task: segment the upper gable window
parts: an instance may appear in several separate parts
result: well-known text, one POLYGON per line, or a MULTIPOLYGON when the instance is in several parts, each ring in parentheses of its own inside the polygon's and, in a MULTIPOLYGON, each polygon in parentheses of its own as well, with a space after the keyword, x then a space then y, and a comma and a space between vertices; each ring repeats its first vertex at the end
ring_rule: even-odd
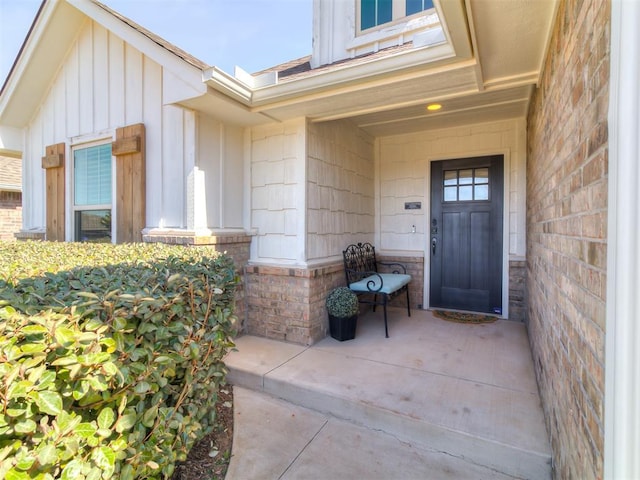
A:
POLYGON ((406 7, 405 16, 407 16, 427 10, 434 8, 433 0, 406 0, 405 3, 406 7))
POLYGON ((378 26, 427 10, 434 8, 433 0, 360 0, 360 30, 363 31, 378 26))

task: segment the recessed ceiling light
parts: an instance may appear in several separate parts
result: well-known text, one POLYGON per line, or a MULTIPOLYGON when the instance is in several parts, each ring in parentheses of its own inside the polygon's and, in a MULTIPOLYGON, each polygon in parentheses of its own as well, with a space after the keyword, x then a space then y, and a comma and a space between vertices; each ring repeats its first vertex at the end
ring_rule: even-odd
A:
POLYGON ((442 105, 437 103, 435 103, 427 105, 427 110, 432 111, 436 111, 441 109, 442 107, 442 105))

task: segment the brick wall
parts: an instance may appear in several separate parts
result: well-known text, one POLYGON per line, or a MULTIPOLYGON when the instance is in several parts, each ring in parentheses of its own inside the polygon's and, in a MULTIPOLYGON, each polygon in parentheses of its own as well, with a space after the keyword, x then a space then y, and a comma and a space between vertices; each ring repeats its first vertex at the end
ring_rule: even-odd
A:
POLYGON ((328 331, 328 319, 324 302, 329 290, 345 283, 343 267, 341 263, 314 268, 295 268, 249 265, 245 269, 247 312, 246 333, 306 345, 310 345, 324 338, 328 331))
MULTIPOLYGON (((376 253, 377 260, 381 262, 394 262, 403 264, 406 268, 407 272, 412 278, 409 287, 409 298, 412 309, 422 308, 424 291, 424 258, 421 256, 411 256, 413 257, 401 256, 383 255, 376 253)), ((400 295, 391 302, 390 305, 399 307, 406 306, 406 296, 400 295)), ((393 268, 387 268, 380 266, 379 271, 384 272, 393 270, 393 268)))
POLYGON ((554 473, 556 478, 594 479, 603 477, 603 430, 607 200, 607 127, 610 27, 610 2, 601 0, 561 0, 540 86, 534 96, 528 118, 527 205, 527 249, 528 327, 536 371, 554 454, 554 473))
POLYGON ((509 265, 509 320, 521 322, 524 322, 526 318, 526 261, 510 260, 509 265))
POLYGON ((20 231, 22 224, 22 193, 18 192, 0 191, 0 241, 11 241, 15 240, 14 234, 20 231))

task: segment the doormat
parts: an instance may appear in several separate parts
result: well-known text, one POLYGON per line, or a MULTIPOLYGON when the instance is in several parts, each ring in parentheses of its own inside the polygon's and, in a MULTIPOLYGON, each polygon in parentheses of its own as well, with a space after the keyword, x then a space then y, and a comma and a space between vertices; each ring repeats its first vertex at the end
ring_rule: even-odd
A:
POLYGON ((498 317, 487 315, 452 311, 434 310, 433 314, 441 319, 453 322, 477 324, 488 323, 492 323, 498 320, 498 317))

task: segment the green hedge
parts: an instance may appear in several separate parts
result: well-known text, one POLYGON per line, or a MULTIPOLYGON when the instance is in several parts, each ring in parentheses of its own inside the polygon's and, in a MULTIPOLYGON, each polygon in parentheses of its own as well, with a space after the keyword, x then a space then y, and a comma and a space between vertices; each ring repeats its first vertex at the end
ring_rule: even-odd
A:
POLYGON ((170 478, 176 462, 184 460, 193 443, 213 429, 217 391, 225 376, 224 356, 233 345, 234 324, 233 301, 237 278, 231 258, 200 249, 159 245, 111 245, 31 242, 0 244, 0 479, 97 479, 170 478))

